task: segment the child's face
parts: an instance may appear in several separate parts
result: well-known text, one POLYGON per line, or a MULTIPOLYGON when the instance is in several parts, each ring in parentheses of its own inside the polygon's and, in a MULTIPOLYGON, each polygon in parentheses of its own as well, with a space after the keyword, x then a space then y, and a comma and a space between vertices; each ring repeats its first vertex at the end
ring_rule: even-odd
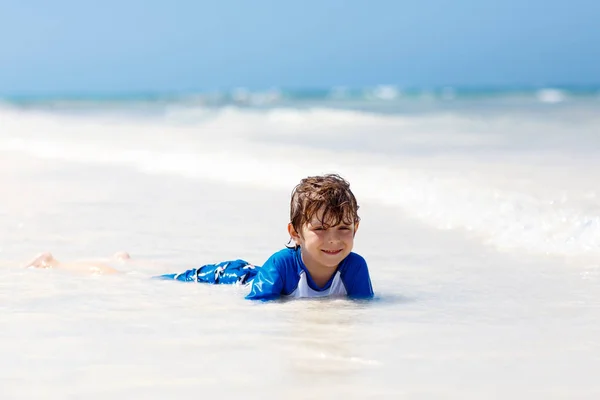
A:
POLYGON ((290 223, 288 230, 295 243, 301 247, 303 261, 309 270, 326 269, 335 269, 343 259, 347 257, 352 250, 355 233, 358 228, 358 223, 347 224, 343 222, 334 226, 323 225, 321 217, 323 213, 317 213, 308 223, 304 224, 300 232, 296 232, 290 223))

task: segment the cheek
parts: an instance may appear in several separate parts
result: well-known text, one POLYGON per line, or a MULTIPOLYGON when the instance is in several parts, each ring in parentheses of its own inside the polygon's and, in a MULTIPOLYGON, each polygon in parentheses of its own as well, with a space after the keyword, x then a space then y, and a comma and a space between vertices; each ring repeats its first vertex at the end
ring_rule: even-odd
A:
POLYGON ((340 236, 343 238, 347 239, 351 239, 354 237, 355 233, 355 231, 349 230, 343 230, 345 231, 341 231, 340 236))
POLYGON ((321 236, 313 232, 308 232, 305 236, 305 241, 309 243, 316 243, 322 240, 321 236))

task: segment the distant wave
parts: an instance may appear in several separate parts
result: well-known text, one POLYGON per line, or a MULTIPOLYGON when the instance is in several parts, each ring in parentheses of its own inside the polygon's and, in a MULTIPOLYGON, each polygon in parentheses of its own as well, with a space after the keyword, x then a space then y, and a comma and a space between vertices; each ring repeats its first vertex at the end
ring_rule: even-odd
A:
POLYGON ((266 90, 251 90, 243 87, 220 91, 189 93, 129 93, 112 95, 108 94, 25 96, 5 96, 0 99, 0 107, 2 103, 23 108, 46 108, 61 109, 95 107, 111 107, 128 105, 147 106, 173 105, 174 104, 195 106, 216 107, 236 106, 247 107, 301 106, 315 103, 341 107, 352 107, 359 103, 365 104, 374 103, 381 106, 381 103, 445 103, 453 101, 503 101, 507 99, 546 103, 557 103, 572 99, 600 99, 600 86, 509 87, 456 87, 448 86, 428 88, 404 88, 392 85, 381 85, 373 87, 359 88, 337 86, 332 88, 312 89, 298 89, 294 90, 274 88, 266 90))
POLYGON ((546 88, 548 89, 544 89, 540 90, 536 93, 538 100, 545 103, 558 103, 566 100, 567 94, 563 91, 556 89, 546 88))

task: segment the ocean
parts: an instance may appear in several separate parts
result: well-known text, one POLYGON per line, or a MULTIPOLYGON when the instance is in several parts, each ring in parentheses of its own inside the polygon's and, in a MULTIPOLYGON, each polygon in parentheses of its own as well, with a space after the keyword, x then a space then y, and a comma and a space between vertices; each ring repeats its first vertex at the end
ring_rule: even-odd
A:
POLYGON ((308 399, 334 395, 348 399, 532 399, 597 399, 600 393, 600 255, 600 96, 599 88, 463 89, 402 90, 386 86, 366 90, 348 89, 255 92, 243 89, 203 94, 100 96, 7 97, 0 102, 0 381, 2 399, 186 398, 191 396, 308 399), (353 249, 367 259, 376 296, 371 302, 336 299, 255 303, 243 299, 248 288, 155 281, 148 277, 239 257, 259 265, 288 242, 289 194, 303 176, 336 172, 349 180, 360 205, 361 223, 353 249), (118 275, 90 275, 23 268, 34 256, 48 250, 60 261, 103 260, 121 271, 118 275), (129 251, 134 262, 121 264, 110 257, 115 251, 129 251))

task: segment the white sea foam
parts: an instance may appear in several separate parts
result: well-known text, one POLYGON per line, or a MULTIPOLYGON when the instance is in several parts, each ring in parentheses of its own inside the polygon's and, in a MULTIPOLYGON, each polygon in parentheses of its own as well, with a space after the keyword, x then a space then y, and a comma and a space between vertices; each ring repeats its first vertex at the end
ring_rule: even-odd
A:
POLYGON ((172 124, 170 118, 161 124, 127 123, 112 124, 92 119, 5 111, 0 114, 0 122, 4 128, 0 144, 0 150, 24 152, 39 157, 69 161, 127 166, 146 173, 171 174, 192 178, 272 188, 289 188, 289 183, 305 175, 336 171, 349 178, 363 199, 395 207, 438 228, 464 230, 488 243, 502 248, 557 255, 600 255, 600 209, 596 206, 598 193, 594 185, 600 165, 595 154, 583 151, 598 148, 598 117, 577 121, 577 132, 571 123, 547 122, 534 116, 479 118, 457 115, 387 116, 351 111, 274 109, 258 113, 228 108, 219 111, 200 110, 203 119, 184 126, 172 124))
POLYGON ((544 103, 559 103, 565 100, 566 96, 562 91, 556 89, 546 88, 538 91, 536 95, 539 100, 544 103))

